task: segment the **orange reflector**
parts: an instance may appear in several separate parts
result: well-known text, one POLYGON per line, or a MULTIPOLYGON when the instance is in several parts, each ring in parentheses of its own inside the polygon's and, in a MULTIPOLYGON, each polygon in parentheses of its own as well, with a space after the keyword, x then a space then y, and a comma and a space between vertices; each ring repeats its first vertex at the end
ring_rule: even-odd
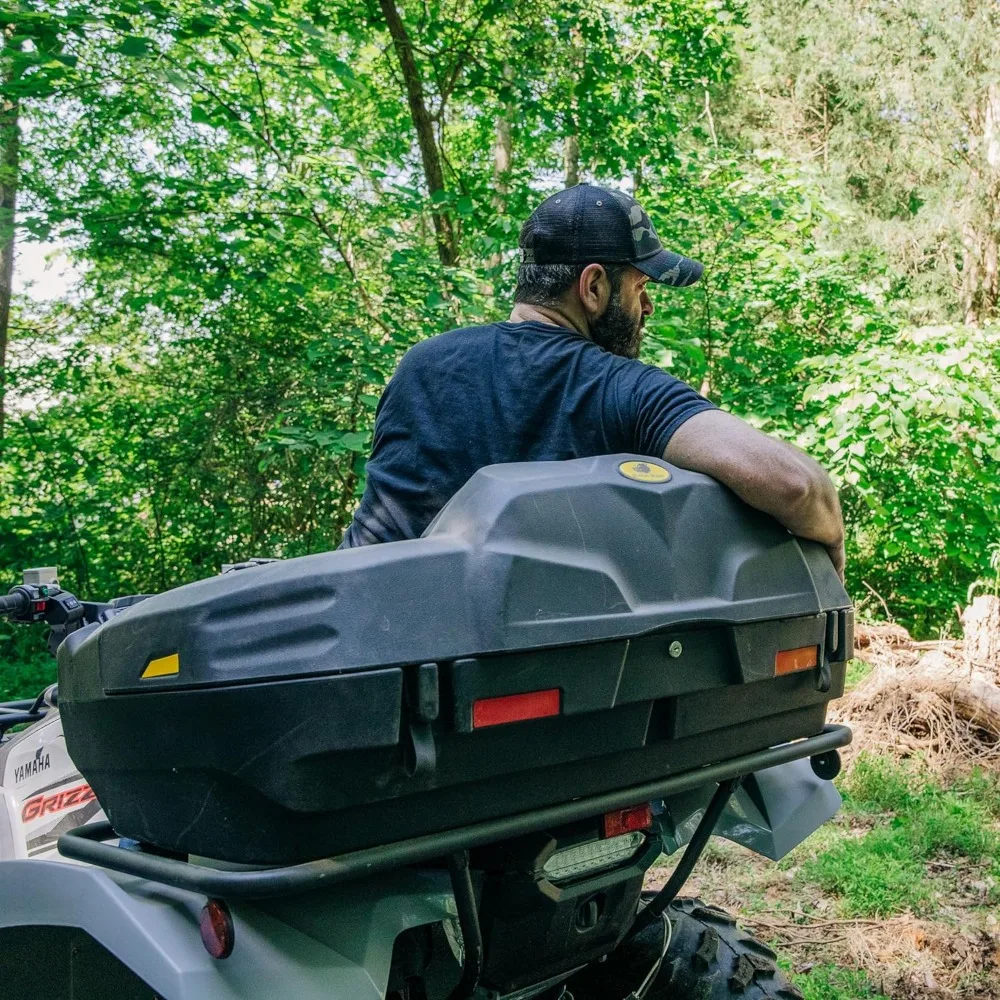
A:
POLYGON ((521 721, 560 715, 560 688, 546 690, 475 700, 473 707, 473 729, 521 721))
POLYGON ((775 675, 779 676, 798 671, 809 669, 818 666, 819 645, 813 645, 777 652, 775 659, 775 675))
POLYGON ((650 804, 645 804, 616 810, 606 813, 603 820, 603 838, 608 839, 630 832, 649 829, 652 824, 652 812, 650 804))

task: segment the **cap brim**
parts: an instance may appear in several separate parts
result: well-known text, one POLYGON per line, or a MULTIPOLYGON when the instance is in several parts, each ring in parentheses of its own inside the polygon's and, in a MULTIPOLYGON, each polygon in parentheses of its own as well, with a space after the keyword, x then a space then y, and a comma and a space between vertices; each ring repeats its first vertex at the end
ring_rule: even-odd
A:
POLYGON ((698 281, 704 270, 703 265, 696 260, 662 249, 651 256, 639 261, 633 261, 632 265, 656 282, 678 287, 691 285, 698 281))

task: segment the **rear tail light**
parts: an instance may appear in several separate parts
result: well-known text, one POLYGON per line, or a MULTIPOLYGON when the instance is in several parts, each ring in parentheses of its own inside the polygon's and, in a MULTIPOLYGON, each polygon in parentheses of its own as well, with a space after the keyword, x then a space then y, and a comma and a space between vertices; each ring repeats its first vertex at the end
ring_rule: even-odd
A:
POLYGON ((560 688, 544 690, 476 700, 473 705, 473 728, 476 729, 508 723, 555 716, 560 715, 560 688))
POLYGON ((606 839, 616 837, 628 832, 647 830, 652 826, 652 812, 650 804, 646 804, 610 811, 603 817, 603 831, 602 836, 606 839))
POLYGON ((813 645, 778 652, 775 657, 775 676, 780 676, 790 673, 814 668, 818 665, 819 651, 819 645, 813 645))

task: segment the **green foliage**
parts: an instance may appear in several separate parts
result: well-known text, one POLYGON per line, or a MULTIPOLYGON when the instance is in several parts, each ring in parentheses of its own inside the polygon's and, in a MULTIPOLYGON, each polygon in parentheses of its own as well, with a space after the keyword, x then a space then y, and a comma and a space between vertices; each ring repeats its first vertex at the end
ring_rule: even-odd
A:
POLYGON ((802 397, 810 420, 802 442, 829 455, 825 462, 842 485, 842 497, 851 531, 852 573, 869 584, 897 615, 925 634, 940 620, 941 610, 963 601, 970 581, 990 571, 988 544, 1000 535, 1000 485, 994 471, 1000 452, 1000 331, 953 327, 910 330, 870 348, 809 359, 801 369, 811 383, 802 397))
POLYGON ((535 204, 567 134, 579 139, 581 168, 602 176, 641 172, 656 187, 678 158, 682 132, 696 120, 706 87, 726 82, 734 67, 731 29, 741 15, 722 3, 642 5, 468 3, 402 6, 446 170, 444 189, 429 192, 421 179, 414 132, 385 25, 376 6, 249 3, 225 9, 195 1, 70 5, 34 0, 20 5, 28 52, 44 36, 62 61, 43 72, 30 57, 4 50, 23 71, 16 88, 31 135, 22 147, 22 224, 34 237, 56 237, 73 248, 82 271, 80 293, 65 303, 25 304, 10 363, 15 395, 0 467, 0 562, 12 582, 21 565, 59 563, 67 584, 90 597, 161 589, 216 572, 219 563, 257 555, 292 556, 336 547, 362 489, 376 402, 403 350, 424 336, 496 316, 509 307, 510 253, 521 221, 535 204), (498 120, 506 123, 517 154, 501 180, 491 151, 498 120), (431 214, 451 220, 457 264, 442 268, 431 214), (670 86, 672 101, 661 100, 657 88, 670 86), (637 34, 632 23, 656 25, 637 34))
POLYGON ((734 89, 724 124, 748 144, 773 144, 801 161, 817 165, 832 196, 856 217, 839 246, 879 247, 890 263, 895 295, 916 325, 974 319, 982 323, 996 316, 997 290, 988 259, 996 251, 997 187, 1000 179, 991 130, 1000 100, 995 84, 1000 68, 1000 14, 995 3, 946 0, 913 0, 905 5, 877 1, 862 8, 837 0, 773 0, 750 3, 743 56, 752 86, 734 89))
MULTIPOLYGON (((510 305, 518 227, 542 194, 561 185, 568 138, 576 141, 580 176, 637 189, 665 242, 706 262, 704 282, 687 291, 657 290, 645 353, 761 428, 799 444, 832 468, 841 486, 850 529, 848 583, 857 599, 876 589, 899 619, 924 634, 939 628, 971 582, 992 577, 986 548, 998 539, 996 336, 972 327, 900 329, 900 316, 913 316, 913 288, 888 267, 893 253, 861 241, 842 190, 773 124, 773 72, 789 67, 809 93, 834 93, 808 66, 826 59, 807 24, 802 48, 779 48, 794 11, 733 2, 540 3, 464 0, 449 5, 396 2, 412 46, 444 179, 431 191, 400 71, 379 5, 253 0, 223 7, 198 0, 78 3, 22 0, 3 23, 16 25, 0 52, 5 94, 20 101, 19 238, 56 240, 74 255, 81 281, 66 302, 18 302, 8 357, 7 421, 0 462, 0 567, 11 584, 23 565, 60 564, 66 584, 89 597, 158 590, 213 573, 220 563, 257 555, 292 556, 335 547, 361 494, 377 399, 405 348, 444 329, 503 316, 510 305), (442 267, 437 226, 443 219, 452 235, 453 263, 442 267)), ((874 145, 891 134, 869 115, 874 145)), ((836 125, 840 137, 850 117, 844 95, 836 125)), ((921 159, 921 185, 938 176, 921 159)), ((869 184, 879 165, 862 163, 869 184)))
POLYGON ((56 681, 56 662, 47 651, 44 631, 40 629, 18 628, 5 624, 0 626, 0 702, 4 701, 34 697, 46 687, 56 681))

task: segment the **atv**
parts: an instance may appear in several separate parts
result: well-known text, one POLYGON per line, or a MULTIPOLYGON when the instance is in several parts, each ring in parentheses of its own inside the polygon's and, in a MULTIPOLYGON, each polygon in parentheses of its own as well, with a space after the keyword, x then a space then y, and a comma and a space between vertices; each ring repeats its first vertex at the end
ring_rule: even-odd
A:
POLYGON ((419 539, 295 558, 229 565, 220 575, 158 594, 84 602, 60 587, 54 568, 31 570, 0 604, 11 621, 48 623, 59 681, 36 698, 0 705, 0 998, 294 998, 298 1000, 645 1000, 799 997, 767 947, 741 931, 726 912, 679 894, 710 837, 718 834, 777 861, 835 813, 841 802, 833 783, 850 730, 825 723, 828 702, 841 694, 853 643, 853 609, 823 547, 798 539, 709 478, 635 455, 493 466, 476 472, 419 539), (644 876, 663 854, 678 858, 663 889, 644 893, 644 876))

